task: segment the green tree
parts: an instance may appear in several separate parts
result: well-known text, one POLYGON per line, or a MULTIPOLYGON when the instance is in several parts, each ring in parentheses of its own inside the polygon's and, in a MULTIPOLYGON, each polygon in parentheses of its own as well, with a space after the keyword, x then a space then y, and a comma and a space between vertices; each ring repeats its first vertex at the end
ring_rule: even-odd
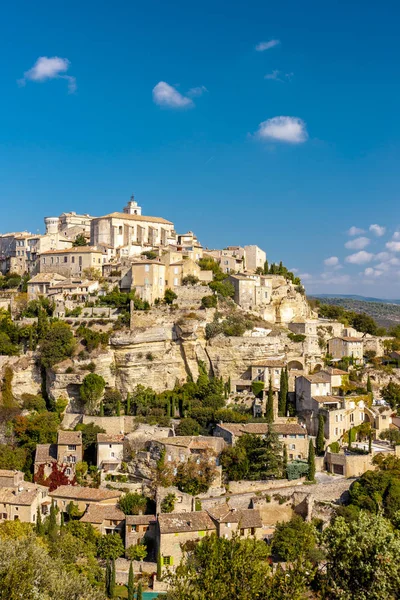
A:
POLYGON ((274 419, 274 396, 272 384, 272 379, 270 378, 268 393, 265 418, 268 423, 273 423, 274 419))
POLYGON ((280 387, 278 399, 278 411, 280 416, 286 416, 287 401, 288 389, 288 384, 287 373, 282 368, 280 378, 280 387))
POLYGON ((164 298, 164 302, 169 305, 170 305, 176 300, 178 296, 177 295, 172 289, 168 288, 165 291, 164 298))
POLYGON ((400 597, 400 571, 398 567, 400 560, 400 540, 398 533, 394 531, 390 522, 380 515, 373 515, 361 511, 356 519, 347 522, 343 517, 339 517, 324 531, 323 542, 327 557, 326 570, 326 582, 328 590, 328 597, 337 600, 346 600, 350 598, 356 600, 393 600, 400 597))
POLYGON ((78 247, 87 246, 87 242, 85 236, 82 234, 78 234, 75 239, 73 243, 73 247, 78 247))
POLYGON ((106 562, 105 579, 105 588, 107 597, 110 597, 110 592, 111 572, 111 564, 109 559, 108 558, 106 562))
POLYGON ((386 386, 382 387, 380 391, 381 395, 390 405, 392 409, 398 409, 400 406, 400 384, 390 381, 386 386))
POLYGON ((113 416, 117 415, 118 411, 118 406, 120 406, 122 400, 122 396, 120 391, 116 389, 107 389, 104 394, 103 400, 102 401, 104 409, 104 416, 113 416))
POLYGON ((119 508, 123 511, 125 515, 137 515, 143 513, 145 513, 148 505, 148 499, 144 496, 135 492, 129 492, 121 497, 119 501, 119 508))
POLYGON ((177 499, 175 494, 173 493, 168 493, 164 498, 161 503, 160 507, 162 513, 169 513, 173 512, 175 506, 176 500, 177 499))
POLYGON ((294 562, 299 557, 307 558, 317 545, 317 536, 314 526, 310 523, 305 522, 301 516, 295 514, 290 521, 277 523, 272 541, 272 553, 277 556, 278 560, 286 562, 294 562))
POLYGON ((37 510, 36 519, 35 530, 37 535, 42 537, 43 536, 45 531, 43 522, 42 520, 40 508, 38 506, 37 510))
POLYGON ((72 330, 65 322, 57 321, 51 324, 40 345, 40 359, 43 366, 47 368, 52 366, 64 360, 72 355, 75 347, 75 342, 72 330))
POLYGON ((121 536, 118 534, 112 534, 108 535, 103 535, 97 539, 97 553, 100 558, 105 559, 116 559, 124 554, 124 547, 121 536))
POLYGON ((178 465, 175 477, 175 484, 179 490, 194 496, 208 491, 216 475, 216 466, 210 461, 208 455, 197 458, 192 457, 186 462, 178 465))
POLYGON ((137 592, 137 600, 143 600, 143 597, 142 584, 140 580, 138 585, 137 592))
POLYGON ((129 559, 131 560, 140 561, 144 560, 147 556, 148 552, 146 547, 144 544, 138 543, 140 544, 135 544, 130 546, 128 549, 127 554, 129 559))
POLYGON ((130 415, 131 413, 131 395, 129 392, 127 395, 126 402, 126 406, 125 413, 126 415, 130 415))
POLYGON ((325 443, 324 432, 325 420, 323 415, 319 413, 318 418, 318 430, 316 440, 316 452, 317 456, 323 456, 325 451, 325 443))
POLYGON ((200 600, 214 599, 225 600, 248 600, 258 598, 263 598, 263 593, 270 571, 270 567, 268 562, 269 548, 263 541, 235 536, 231 539, 211 535, 205 537, 196 545, 185 551, 182 563, 169 578, 171 587, 171 597, 175 600, 184 600, 190 598, 196 598, 200 600))
POLYGON ((134 600, 135 587, 134 584, 134 577, 132 561, 130 563, 128 581, 128 600, 134 600))
POLYGON ((199 435, 200 431, 200 427, 198 422, 194 418, 188 417, 180 420, 179 424, 176 428, 176 434, 180 436, 195 436, 199 435))
POLYGON ((25 448, 19 447, 13 447, 7 444, 0 444, 0 469, 22 470, 24 469, 27 457, 27 452, 25 448))
POLYGON ((369 374, 368 375, 367 380, 367 384, 366 388, 368 393, 371 394, 373 390, 372 389, 372 385, 371 380, 369 374))
POLYGON ((309 467, 308 476, 308 480, 310 481, 314 481, 315 479, 315 451, 314 446, 312 440, 310 440, 309 444, 308 463, 309 467))
POLYGON ((82 442, 83 446, 84 460, 90 465, 96 464, 97 438, 97 433, 105 433, 104 429, 98 426, 93 423, 87 424, 79 424, 75 427, 75 431, 82 431, 82 442))
POLYGON ((103 377, 94 373, 89 373, 91 374, 86 375, 80 387, 80 398, 87 408, 90 411, 94 410, 95 406, 101 398, 103 394, 105 386, 105 381, 103 377))
POLYGON ((111 572, 109 588, 109 596, 110 598, 114 598, 115 594, 116 582, 115 558, 113 558, 111 562, 111 572))
POLYGON ((50 511, 48 525, 48 532, 49 540, 53 542, 57 540, 58 531, 57 520, 57 510, 56 505, 52 502, 50 507, 50 511))

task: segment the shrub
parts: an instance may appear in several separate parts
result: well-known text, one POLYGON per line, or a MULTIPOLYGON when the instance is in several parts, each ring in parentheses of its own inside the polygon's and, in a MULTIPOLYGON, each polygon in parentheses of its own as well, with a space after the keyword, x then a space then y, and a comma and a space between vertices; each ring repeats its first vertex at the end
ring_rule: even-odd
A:
POLYGON ((193 275, 189 274, 182 279, 182 285, 186 286, 191 285, 196 285, 199 281, 198 277, 197 277, 193 275))
POLYGON ((215 295, 207 295, 209 296, 204 296, 201 300, 201 304, 203 308, 216 308, 217 306, 217 296, 215 295))
POLYGON ((174 301, 175 300, 176 300, 178 296, 177 295, 172 289, 168 288, 165 291, 164 298, 164 302, 169 305, 172 305, 174 301))
POLYGON ((40 346, 40 359, 43 366, 47 368, 52 366, 71 356, 75 347, 75 342, 72 330, 65 322, 57 321, 52 323, 40 346))
POLYGON ((90 373, 89 375, 86 375, 80 387, 80 397, 83 403, 87 406, 89 410, 93 410, 97 403, 100 399, 104 391, 105 386, 105 382, 104 378, 94 373, 90 373))

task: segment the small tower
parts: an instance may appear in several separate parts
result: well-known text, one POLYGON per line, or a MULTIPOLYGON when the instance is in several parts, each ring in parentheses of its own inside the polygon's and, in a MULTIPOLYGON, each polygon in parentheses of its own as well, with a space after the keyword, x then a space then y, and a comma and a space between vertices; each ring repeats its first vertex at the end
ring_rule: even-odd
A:
POLYGON ((137 203, 134 199, 134 195, 133 194, 125 207, 124 206, 123 212, 126 214, 137 215, 141 215, 142 209, 137 203))
POLYGON ((48 234, 53 234, 58 233, 60 225, 60 221, 59 217, 46 217, 44 218, 45 228, 45 233, 48 234))

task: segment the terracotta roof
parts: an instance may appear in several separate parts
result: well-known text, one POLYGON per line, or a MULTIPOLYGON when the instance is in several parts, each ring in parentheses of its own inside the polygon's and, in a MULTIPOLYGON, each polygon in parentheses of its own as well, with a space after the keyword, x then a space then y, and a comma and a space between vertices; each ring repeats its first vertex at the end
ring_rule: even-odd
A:
POLYGON ((161 514, 158 517, 158 521, 161 534, 191 532, 197 532, 209 530, 216 530, 216 526, 206 511, 198 511, 196 512, 161 514))
POLYGON ((303 375, 303 377, 309 381, 311 383, 328 383, 328 375, 327 373, 323 374, 324 373, 320 372, 316 373, 307 375, 303 375))
POLYGON ((90 504, 88 508, 83 516, 80 520, 81 522, 85 522, 97 524, 101 524, 105 520, 113 520, 122 521, 125 519, 125 515, 117 506, 111 505, 106 505, 90 504))
POLYGON ((349 375, 349 373, 343 370, 335 368, 329 368, 325 371, 329 374, 332 375, 349 375))
POLYGON ((28 282, 28 286, 33 283, 45 283, 53 281, 53 280, 62 281, 66 280, 66 277, 63 276, 57 273, 38 273, 38 274, 31 278, 28 282))
MULTIPOLYGON (((249 423, 245 424, 227 423, 222 423, 217 426, 226 430, 239 437, 245 434, 262 435, 267 433, 269 429, 269 423, 249 423)), ((280 435, 289 434, 305 434, 306 430, 298 423, 278 423, 271 425, 274 432, 280 435)))
POLYGON ((97 488, 84 487, 80 486, 63 485, 48 494, 53 497, 59 497, 74 500, 80 500, 90 502, 100 502, 104 500, 117 499, 123 494, 117 490, 112 490, 97 488))
POLYGON ((104 219, 109 218, 116 218, 120 219, 147 222, 153 222, 157 223, 173 225, 173 223, 165 219, 160 217, 156 217, 141 215, 130 214, 126 213, 114 212, 103 216, 95 218, 94 220, 104 219))
POLYGON ((125 436, 122 434, 112 434, 98 433, 97 436, 97 443, 123 443, 123 441, 125 436))
POLYGON ((43 255, 60 254, 79 253, 77 254, 86 253, 94 253, 103 254, 100 250, 95 247, 86 246, 83 246, 79 247, 73 247, 65 249, 57 250, 50 250, 40 253, 43 255))
POLYGON ((334 402, 339 403, 344 399, 344 397, 328 395, 324 396, 314 396, 312 397, 316 402, 321 403, 330 403, 334 402))
POLYGON ((166 445, 188 448, 189 449, 210 449, 210 446, 214 448, 216 444, 216 440, 210 436, 173 436, 171 437, 161 438, 153 441, 166 445))
POLYGON ((127 515, 126 518, 126 525, 147 525, 149 524, 157 521, 157 517, 154 515, 127 515))
POLYGON ((254 509, 238 509, 232 508, 227 504, 222 504, 207 511, 212 518, 220 523, 238 523, 241 528, 245 528, 262 527, 262 520, 259 511, 254 509))
POLYGON ((82 431, 67 431, 60 430, 58 433, 58 445, 78 445, 82 444, 82 431))
POLYGON ((22 491, 18 491, 18 488, 0 488, 0 503, 8 504, 29 506, 33 503, 37 496, 39 492, 48 489, 43 486, 39 486, 35 484, 30 484, 27 482, 21 482, 22 491))
POLYGON ((57 462, 57 444, 38 444, 36 447, 35 459, 35 463, 40 463, 57 462))
POLYGON ((0 469, 0 477, 12 477, 16 474, 19 473, 21 473, 21 471, 15 470, 0 469))

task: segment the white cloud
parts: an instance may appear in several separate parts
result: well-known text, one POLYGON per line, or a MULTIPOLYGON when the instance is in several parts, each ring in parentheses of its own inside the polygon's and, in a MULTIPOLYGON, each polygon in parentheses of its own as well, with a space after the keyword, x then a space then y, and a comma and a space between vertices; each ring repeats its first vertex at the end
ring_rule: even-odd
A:
POLYGON ((260 43, 256 45, 255 50, 261 52, 268 50, 280 44, 280 40, 273 39, 266 42, 260 42, 260 43))
POLYGON ((312 275, 310 273, 304 272, 306 273, 301 273, 298 275, 301 280, 304 281, 310 281, 312 279, 312 275))
POLYGON ((335 255, 324 260, 324 264, 327 266, 337 266, 339 263, 339 259, 335 255))
POLYGON ((347 230, 348 235, 353 236, 365 233, 365 230, 362 229, 355 226, 351 226, 353 227, 350 227, 348 231, 347 230))
POLYGON ((391 255, 387 252, 379 252, 381 253, 377 253, 374 258, 376 260, 382 261, 386 261, 390 259, 391 255))
POLYGON ((393 233, 392 239, 396 240, 400 240, 400 231, 397 231, 393 233))
POLYGON ((171 108, 189 108, 194 106, 193 102, 190 98, 183 95, 179 92, 172 86, 165 82, 161 81, 153 88, 152 95, 153 93, 153 101, 160 106, 163 106, 171 108))
POLYGON ((188 96, 193 98, 194 97, 198 97, 202 95, 207 92, 208 92, 207 88, 204 86, 197 86, 199 87, 194 87, 190 89, 187 93, 188 96))
POLYGON ((354 249, 359 250, 364 248, 370 244, 370 239, 365 237, 359 237, 345 243, 345 247, 349 249, 354 249))
POLYGON ((387 248, 393 252, 400 252, 400 241, 391 241, 386 243, 386 248, 387 248))
POLYGON ((21 85, 25 85, 27 81, 43 82, 52 79, 59 79, 61 78, 67 80, 68 84, 68 89, 70 93, 74 93, 76 90, 76 81, 75 77, 65 74, 68 70, 71 62, 67 59, 58 57, 44 57, 39 57, 33 67, 24 73, 24 77, 17 82, 21 85))
POLYGON ((382 271, 380 270, 375 269, 371 268, 366 268, 364 272, 364 275, 368 277, 372 277, 374 278, 378 277, 382 275, 382 271))
POLYGON ((364 264, 371 261, 374 255, 363 250, 362 250, 358 252, 353 254, 346 257, 346 262, 353 264, 364 264))
POLYGON ((386 232, 386 228, 377 224, 372 224, 371 226, 370 224, 369 230, 373 233, 378 237, 382 237, 385 233, 386 232))
POLYGON ((350 276, 346 274, 340 275, 331 272, 321 273, 321 283, 329 285, 333 284, 338 285, 348 283, 350 280, 350 276))
POLYGON ((308 136, 305 122, 301 119, 296 117, 282 116, 278 116, 260 123, 259 128, 255 135, 260 139, 265 140, 273 140, 296 144, 304 142, 307 140, 308 136))
POLYGON ((264 78, 265 79, 269 80, 273 80, 282 82, 282 79, 278 76, 280 75, 280 71, 278 70, 274 70, 270 73, 265 75, 264 78))

